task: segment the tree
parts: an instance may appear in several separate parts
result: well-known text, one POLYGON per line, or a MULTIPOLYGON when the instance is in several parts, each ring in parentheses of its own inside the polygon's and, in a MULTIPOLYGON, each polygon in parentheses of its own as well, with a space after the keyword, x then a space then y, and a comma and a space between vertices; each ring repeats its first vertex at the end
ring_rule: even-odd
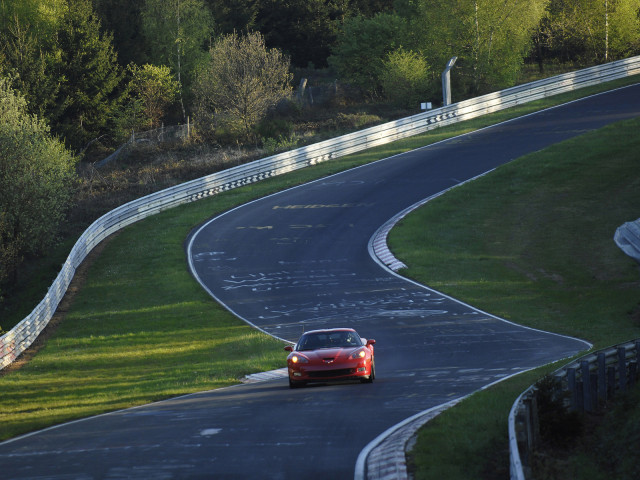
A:
POLYGON ((0 53, 3 59, 5 73, 12 78, 12 86, 23 94, 32 112, 42 117, 48 109, 53 106, 58 89, 58 84, 49 77, 48 67, 50 54, 44 50, 33 33, 28 23, 22 23, 20 17, 16 15, 5 24, 5 28, 0 31, 0 53))
POLYGON ((196 83, 196 98, 199 124, 213 124, 221 122, 233 130, 240 130, 246 138, 250 137, 252 128, 265 116, 269 108, 290 95, 292 89, 290 83, 293 75, 289 73, 290 61, 278 49, 266 49, 264 39, 260 33, 250 33, 244 36, 234 33, 222 37, 212 47, 208 64, 199 74, 196 83))
POLYGON ((348 18, 358 15, 368 17, 383 11, 392 11, 394 2, 386 0, 210 0, 205 0, 213 13, 218 31, 223 34, 238 32, 261 31, 268 46, 279 49, 290 56, 293 65, 305 68, 311 64, 317 67, 324 67, 335 43, 337 34, 341 24, 348 18))
POLYGON ((353 17, 345 21, 338 36, 337 43, 329 60, 329 64, 344 78, 359 87, 373 96, 379 95, 382 89, 381 76, 384 71, 384 63, 389 53, 402 46, 411 48, 411 37, 406 20, 395 14, 378 14, 371 18, 353 17))
POLYGON ((35 255, 43 253, 55 242, 56 234, 70 201, 75 179, 75 157, 66 149, 61 141, 51 136, 48 126, 36 116, 28 113, 25 100, 10 87, 7 79, 3 77, 0 81, 0 284, 16 277, 20 263, 25 255, 35 255))
POLYGON ((65 0, 0 0, 0 56, 3 60, 5 74, 11 78, 12 87, 20 91, 26 100, 29 111, 43 118, 55 102, 58 89, 58 79, 51 76, 50 66, 58 51, 56 43, 57 33, 64 11, 65 0))
POLYGON ((394 103, 407 108, 415 108, 423 101, 432 97, 434 93, 431 87, 434 76, 423 57, 414 52, 400 48, 388 54, 384 62, 380 80, 386 97, 394 103))
POLYGON ((544 20, 537 35, 545 40, 537 52, 541 62, 545 58, 557 59, 564 62, 571 61, 589 64, 609 61, 637 53, 640 49, 640 3, 636 0, 550 0, 544 20))
POLYGON ((606 30, 605 45, 606 51, 605 60, 613 60, 639 54, 640 52, 640 2, 637 0, 607 0, 605 11, 605 26, 606 30))
MULTIPOLYGON (((358 17, 347 19, 344 23, 330 62, 343 76, 371 92, 378 92, 384 70, 383 64, 388 54, 401 47, 425 59, 427 65, 441 71, 452 56, 458 57, 453 78, 454 87, 463 96, 474 95, 512 85, 517 78, 525 56, 530 49, 532 33, 542 17, 547 0, 529 0, 525 2, 518 0, 396 0, 396 13, 378 14, 371 18, 358 17)), ((434 75, 434 85, 438 82, 434 75)))
POLYGON ((216 22, 216 28, 220 33, 225 34, 233 33, 234 31, 245 32, 251 31, 255 29, 255 24, 260 5, 260 0, 205 0, 211 11, 216 22))
POLYGON ((130 79, 128 85, 127 98, 123 105, 124 113, 119 120, 128 133, 132 129, 151 129, 159 126, 166 115, 169 107, 178 98, 179 86, 168 67, 146 64, 141 67, 131 63, 128 68, 130 79))
POLYGON ((142 26, 141 13, 144 2, 143 0, 93 0, 94 9, 100 18, 103 29, 112 33, 114 47, 117 52, 119 62, 123 67, 131 63, 143 64, 148 61, 144 36, 142 32, 142 26))
POLYGON ((46 40, 55 41, 55 36, 61 21, 62 16, 66 6, 67 0, 0 0, 0 29, 6 29, 6 23, 13 23, 17 17, 21 23, 30 25, 31 32, 36 38, 41 39, 43 44, 46 40))
POLYGON ((450 57, 457 56, 456 73, 452 78, 454 85, 466 95, 473 95, 513 85, 522 66, 524 56, 530 51, 532 34, 544 15, 544 8, 548 0, 531 0, 524 2, 517 0, 417 0, 413 3, 416 13, 410 20, 413 30, 417 31, 419 49, 427 59, 429 64, 443 68, 450 57))
POLYGON ((61 134, 72 147, 81 148, 87 141, 97 137, 109 127, 108 122, 112 118, 120 99, 118 90, 123 74, 112 45, 111 35, 101 33, 99 23, 88 0, 69 0, 68 7, 63 17, 58 37, 60 51, 52 73, 59 81, 60 87, 53 110, 49 116, 55 132, 61 134))
POLYGON ((207 60, 207 48, 210 44, 213 32, 213 18, 210 11, 202 0, 146 0, 142 13, 143 32, 150 50, 149 55, 152 64, 169 66, 176 76, 181 88, 179 93, 184 118, 186 115, 184 104, 184 95, 190 91, 191 80, 200 64, 207 60))
POLYGON ((289 55, 294 66, 305 68, 310 65, 321 68, 325 67, 335 45, 342 24, 351 17, 358 16, 369 17, 379 12, 392 10, 391 1, 379 0, 260 0, 257 17, 255 23, 257 29, 263 33, 267 45, 278 48, 289 55))
POLYGON ((262 32, 268 45, 279 49, 290 55, 292 63, 299 67, 306 67, 310 64, 319 67, 324 67, 336 38, 338 25, 333 16, 336 12, 332 10, 331 5, 325 0, 262 0, 256 24, 258 30, 262 32))

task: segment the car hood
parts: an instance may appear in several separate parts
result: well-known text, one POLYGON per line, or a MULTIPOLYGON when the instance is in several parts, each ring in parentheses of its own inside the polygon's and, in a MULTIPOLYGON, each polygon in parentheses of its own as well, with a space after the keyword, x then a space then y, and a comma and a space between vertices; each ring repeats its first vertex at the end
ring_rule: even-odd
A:
POLYGON ((346 348, 331 348, 321 349, 310 351, 304 351, 298 352, 312 361, 316 360, 320 361, 332 359, 334 360, 341 359, 345 359, 349 357, 352 353, 362 348, 363 347, 350 347, 346 348))

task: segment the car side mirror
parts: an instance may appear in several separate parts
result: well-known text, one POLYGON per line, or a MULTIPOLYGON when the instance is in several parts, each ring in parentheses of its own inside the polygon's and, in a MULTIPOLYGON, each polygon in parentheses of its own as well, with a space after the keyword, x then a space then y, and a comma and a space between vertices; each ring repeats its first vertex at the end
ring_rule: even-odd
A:
POLYGON ((294 351, 293 346, 289 345, 288 345, 284 347, 284 350, 290 352, 294 351))
POLYGON ((377 342, 373 339, 368 339, 366 343, 368 345, 373 345, 377 342))

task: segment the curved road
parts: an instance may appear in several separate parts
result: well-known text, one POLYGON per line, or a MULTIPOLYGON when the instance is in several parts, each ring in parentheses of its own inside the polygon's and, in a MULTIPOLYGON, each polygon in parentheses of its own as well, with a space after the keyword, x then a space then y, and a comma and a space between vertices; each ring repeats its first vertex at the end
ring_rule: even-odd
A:
POLYGON ((465 395, 511 374, 578 353, 588 347, 582 341, 524 328, 493 317, 382 269, 368 254, 367 243, 377 228, 398 212, 427 197, 530 152, 615 121, 640 115, 640 86, 633 86, 555 108, 339 174, 244 205, 204 224, 190 237, 188 253, 193 273, 206 290, 244 320, 280 338, 294 341, 304 329, 335 326, 354 326, 362 336, 376 339, 377 381, 370 385, 353 384, 325 385, 290 391, 285 378, 197 394, 72 423, 0 444, 0 463, 3 478, 275 478, 352 478, 357 455, 372 439, 393 425, 421 411, 465 395))

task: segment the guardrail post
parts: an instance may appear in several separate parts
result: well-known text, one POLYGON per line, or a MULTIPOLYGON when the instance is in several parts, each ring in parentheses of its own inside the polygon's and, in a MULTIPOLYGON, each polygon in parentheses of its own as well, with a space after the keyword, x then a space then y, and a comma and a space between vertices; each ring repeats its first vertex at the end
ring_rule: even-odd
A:
POLYGON ((570 393, 570 404, 571 410, 578 410, 579 405, 578 404, 579 395, 578 394, 578 386, 576 380, 576 372, 575 368, 567 368, 567 375, 568 389, 570 393))
POLYGON ((451 99, 450 76, 450 71, 457 60, 457 56, 453 56, 448 62, 441 76, 442 78, 443 100, 443 106, 451 105, 451 99))
POLYGON ((522 400, 522 408, 518 413, 516 418, 517 426, 517 439, 521 462, 523 469, 528 470, 530 466, 531 436, 530 414, 531 410, 530 399, 524 398, 522 400))
POLYGON ((598 381, 598 402, 606 402, 607 398, 607 391, 606 360, 606 356, 604 352, 600 352, 597 357, 598 361, 598 375, 597 373, 598 381))
POLYGON ((591 411, 595 412, 599 410, 599 405, 598 398, 599 394, 598 377, 597 373, 590 373, 590 388, 591 394, 590 392, 591 402, 591 411))
POLYGON ((607 389, 607 395, 608 399, 612 399, 615 395, 616 379, 616 370, 614 366, 609 366, 607 369, 608 382, 607 389))
POLYGON ((618 347, 617 351, 618 353, 618 360, 619 382, 619 388, 622 392, 626 392, 627 382, 626 354, 626 347, 618 347))
POLYGON ((594 410, 593 405, 593 400, 591 384, 590 370, 590 366, 588 361, 584 360, 581 363, 581 371, 583 390, 583 402, 584 410, 588 412, 592 412, 594 410))
POLYGON ((540 427, 538 411, 537 398, 537 393, 535 389, 531 399, 531 413, 530 424, 531 432, 532 446, 538 445, 540 441, 540 427))

